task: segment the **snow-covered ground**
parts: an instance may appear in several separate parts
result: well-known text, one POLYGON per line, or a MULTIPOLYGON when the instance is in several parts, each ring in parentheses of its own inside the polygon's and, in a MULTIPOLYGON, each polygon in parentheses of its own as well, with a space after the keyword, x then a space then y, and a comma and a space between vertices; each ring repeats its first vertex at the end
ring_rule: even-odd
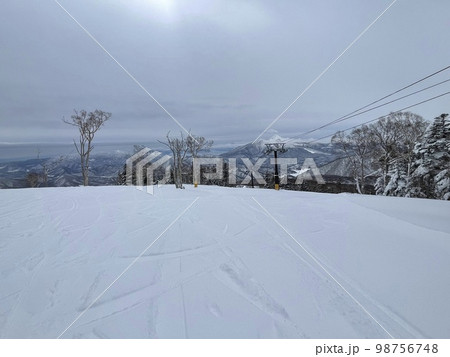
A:
POLYGON ((7 338, 76 338, 363 338, 406 338, 423 337, 450 338, 450 203, 441 201, 351 195, 347 194, 335 195, 269 190, 202 187, 178 190, 168 186, 159 188, 153 196, 131 187, 103 187, 0 190, 0 337, 7 338))

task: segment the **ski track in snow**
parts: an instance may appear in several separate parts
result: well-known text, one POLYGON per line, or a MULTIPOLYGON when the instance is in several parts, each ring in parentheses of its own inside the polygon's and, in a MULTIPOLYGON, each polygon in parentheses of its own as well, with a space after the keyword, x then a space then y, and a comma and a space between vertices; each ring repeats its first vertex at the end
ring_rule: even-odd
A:
MULTIPOLYGON (((179 192, 169 186, 159 189, 155 197, 129 187, 117 187, 15 190, 1 190, 0 211, 0 301, 4 302, 0 314, 0 337, 55 338, 143 251, 196 196, 201 197, 197 204, 182 217, 64 334, 64 338, 194 338, 217 337, 290 338, 385 338, 386 334, 350 297, 251 200, 252 195, 279 218, 286 227, 386 329, 396 337, 406 338, 450 336, 450 330, 443 324, 440 335, 401 301, 386 300, 390 289, 403 296, 400 285, 379 282, 375 291, 352 264, 364 263, 360 256, 369 253, 356 241, 347 243, 353 229, 352 220, 354 214, 370 223, 370 216, 379 211, 377 218, 411 231, 411 222, 395 219, 384 213, 382 206, 367 207, 357 202, 348 202, 343 195, 325 195, 208 187, 189 187, 179 192)), ((443 255, 450 250, 448 232, 434 232, 443 255)), ((450 290, 439 286, 436 303, 450 298, 450 290)), ((421 237, 414 236, 417 252, 422 250, 421 237)), ((373 275, 377 267, 364 267, 363 271, 373 275)), ((445 312, 433 316, 439 326, 445 312)), ((448 263, 439 261, 439 269, 450 268, 448 263)), ((424 276, 435 272, 434 266, 424 276)), ((442 304, 441 309, 447 311, 448 307, 442 304)))

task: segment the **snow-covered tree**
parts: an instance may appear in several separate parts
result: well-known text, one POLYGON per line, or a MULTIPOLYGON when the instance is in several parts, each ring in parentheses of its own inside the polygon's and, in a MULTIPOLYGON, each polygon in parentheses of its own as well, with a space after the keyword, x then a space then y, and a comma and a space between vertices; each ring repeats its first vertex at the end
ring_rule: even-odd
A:
POLYGON ((78 111, 74 110, 74 115, 71 116, 71 120, 62 119, 65 123, 76 127, 79 132, 79 144, 74 140, 75 147, 80 157, 81 171, 83 178, 83 182, 84 186, 88 186, 89 180, 89 165, 91 153, 94 147, 93 144, 94 137, 97 132, 105 123, 111 117, 111 113, 96 109, 94 112, 88 112, 85 110, 78 111))
POLYGON ((419 115, 409 112, 394 112, 369 125, 364 125, 353 130, 347 135, 341 132, 336 133, 332 139, 332 143, 346 154, 351 164, 352 172, 358 192, 363 193, 367 176, 377 176, 375 187, 376 194, 393 195, 403 195, 409 180, 414 154, 414 145, 423 134, 427 126, 427 122, 419 115))
POLYGON ((331 139, 332 144, 344 152, 351 164, 352 171, 352 175, 355 180, 356 190, 361 194, 365 194, 365 184, 368 171, 370 171, 371 162, 371 153, 374 149, 374 142, 367 125, 363 125, 363 126, 353 129, 348 135, 343 132, 337 132, 331 139))
POLYGON ((173 165, 173 176, 176 188, 180 188, 183 189, 183 180, 182 180, 184 161, 189 149, 187 145, 186 137, 180 131, 180 138, 176 137, 171 137, 168 132, 166 136, 167 142, 158 141, 165 145, 170 149, 172 153, 173 165))
POLYGON ((392 196, 405 196, 407 189, 409 180, 409 176, 407 166, 403 160, 398 160, 392 164, 388 173, 389 180, 387 184, 384 188, 382 192, 383 195, 392 196))
POLYGON ((432 198, 450 200, 450 121, 447 114, 443 114, 434 119, 433 123, 430 124, 426 131, 422 141, 416 145, 414 149, 415 159, 411 179, 408 185, 407 196, 414 197, 432 198))
POLYGON ((377 170, 377 180, 375 186, 376 194, 387 194, 392 195, 392 186, 397 186, 398 183, 390 182, 392 179, 399 180, 399 179, 408 181, 410 174, 410 168, 412 163, 414 146, 419 138, 423 135, 428 123, 420 116, 410 112, 394 112, 372 124, 369 127, 369 132, 373 139, 375 150, 372 151, 372 161, 377 170), (404 179, 397 175, 407 175, 404 179), (389 185, 390 187, 386 190, 389 185))

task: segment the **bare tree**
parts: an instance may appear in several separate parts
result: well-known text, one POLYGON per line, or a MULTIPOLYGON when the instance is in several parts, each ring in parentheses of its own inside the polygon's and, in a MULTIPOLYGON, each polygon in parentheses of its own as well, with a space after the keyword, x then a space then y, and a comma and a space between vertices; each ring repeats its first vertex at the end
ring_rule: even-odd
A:
POLYGON ((369 126, 370 135, 372 135, 375 143, 376 143, 376 147, 372 154, 374 161, 379 168, 380 175, 379 188, 382 192, 387 185, 388 175, 392 161, 398 154, 398 149, 397 144, 401 137, 401 130, 399 121, 392 115, 381 119, 369 126))
POLYGON ((81 169, 84 186, 88 186, 89 176, 89 161, 90 155, 94 147, 92 144, 95 134, 113 114, 99 110, 89 113, 84 110, 78 111, 74 110, 75 114, 71 116, 71 121, 63 119, 63 121, 67 124, 77 127, 80 135, 78 145, 74 139, 74 144, 79 155, 80 155, 81 169))
POLYGON ((38 173, 34 172, 29 172, 26 177, 27 186, 33 188, 38 187, 40 179, 40 175, 38 173))
POLYGON ((207 151, 211 148, 213 144, 213 140, 206 140, 204 137, 192 135, 190 135, 186 138, 186 142, 187 148, 192 158, 197 158, 200 151, 207 151))
POLYGON ((41 178, 41 183, 44 187, 48 186, 48 181, 50 176, 51 177, 58 168, 61 163, 64 159, 63 155, 58 157, 50 160, 47 160, 40 164, 42 168, 41 172, 39 173, 41 178))
POLYGON ((410 172, 410 168, 413 158, 413 150, 416 142, 423 134, 427 126, 427 122, 420 116, 409 112, 395 112, 377 121, 369 126, 370 135, 372 135, 376 147, 372 154, 375 163, 379 168, 379 178, 377 181, 377 194, 383 193, 386 186, 389 180, 389 175, 392 165, 401 163, 405 168, 409 178, 410 172))
POLYGON ((49 178, 58 167, 58 165, 62 162, 63 158, 61 155, 59 158, 49 160, 47 159, 40 159, 41 150, 37 147, 37 157, 38 161, 42 161, 39 163, 41 170, 34 169, 34 171, 27 173, 26 178, 27 185, 30 187, 40 187, 44 186, 44 187, 48 186, 48 182, 49 178))
POLYGON ((163 142, 159 141, 161 143, 167 146, 171 150, 173 157, 174 166, 173 175, 176 188, 183 188, 182 182, 183 166, 184 161, 186 157, 187 152, 189 151, 187 143, 187 139, 184 136, 182 132, 180 133, 181 137, 180 138, 174 137, 170 137, 170 131, 166 136, 167 142, 163 142))
POLYGON ((335 134, 331 139, 332 143, 344 151, 351 164, 352 170, 352 174, 355 180, 357 191, 362 195, 365 191, 366 168, 371 165, 369 161, 374 148, 374 143, 372 137, 370 134, 368 126, 364 125, 355 129, 350 133, 346 135, 342 131, 335 134))

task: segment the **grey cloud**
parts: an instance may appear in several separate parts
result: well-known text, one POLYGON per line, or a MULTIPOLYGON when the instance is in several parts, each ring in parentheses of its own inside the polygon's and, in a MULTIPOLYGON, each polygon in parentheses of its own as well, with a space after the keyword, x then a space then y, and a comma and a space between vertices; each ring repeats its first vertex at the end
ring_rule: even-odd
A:
MULTIPOLYGON (((353 0, 345 2, 308 0, 275 2, 267 0, 258 2, 221 0, 172 1, 173 7, 165 9, 155 7, 156 2, 132 0, 109 1, 61 0, 62 4, 188 129, 222 143, 252 141, 391 1, 364 2, 353 0)), ((135 141, 160 139, 169 129, 173 132, 180 130, 155 103, 52 1, 11 0, 0 3, 0 141, 72 141, 73 129, 63 125, 60 118, 70 116, 73 109, 101 109, 113 112, 113 117, 98 138, 103 141, 135 141)), ((398 88, 447 65, 450 54, 447 34, 450 3, 444 0, 435 0, 432 6, 421 0, 396 3, 380 20, 305 96, 298 101, 273 128, 284 136, 302 132, 330 121, 398 88)), ((429 119, 449 109, 447 98, 413 109, 429 119)), ((399 107, 391 106, 348 122, 349 125, 382 115, 399 107)), ((345 123, 317 133, 321 136, 346 127, 345 123)), ((449 90, 448 86, 431 91, 428 96, 449 90)))

